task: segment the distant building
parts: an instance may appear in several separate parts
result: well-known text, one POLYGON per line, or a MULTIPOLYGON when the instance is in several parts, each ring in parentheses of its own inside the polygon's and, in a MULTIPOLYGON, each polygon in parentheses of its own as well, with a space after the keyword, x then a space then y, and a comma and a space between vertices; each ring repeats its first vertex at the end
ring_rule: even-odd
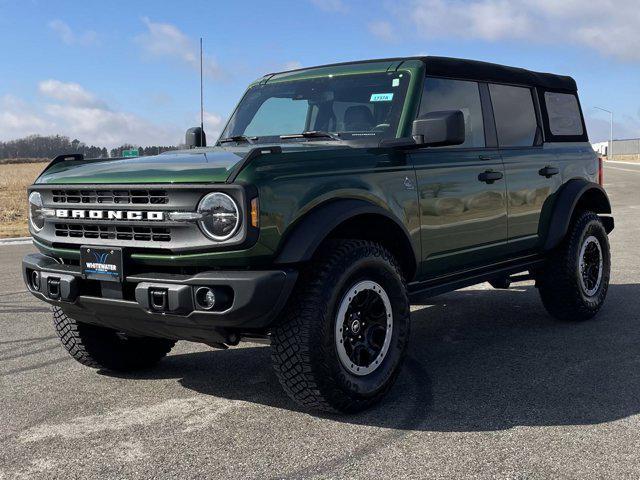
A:
POLYGON ((631 160, 640 160, 640 138, 633 139, 615 140, 614 141, 611 149, 610 142, 602 142, 592 143, 593 149, 602 156, 609 156, 610 151, 612 156, 612 157, 631 160))
POLYGON ((603 156, 607 156, 609 142, 599 142, 597 143, 592 143, 592 147, 598 154, 603 156))

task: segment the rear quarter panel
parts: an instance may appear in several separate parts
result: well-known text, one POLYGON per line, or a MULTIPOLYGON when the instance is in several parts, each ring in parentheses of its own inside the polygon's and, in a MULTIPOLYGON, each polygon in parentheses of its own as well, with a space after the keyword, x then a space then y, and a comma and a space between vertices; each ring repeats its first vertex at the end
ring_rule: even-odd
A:
POLYGON ((580 178, 597 183, 598 179, 598 156, 589 143, 584 142, 574 143, 558 143, 546 143, 546 148, 555 154, 561 173, 563 183, 575 178, 580 178))

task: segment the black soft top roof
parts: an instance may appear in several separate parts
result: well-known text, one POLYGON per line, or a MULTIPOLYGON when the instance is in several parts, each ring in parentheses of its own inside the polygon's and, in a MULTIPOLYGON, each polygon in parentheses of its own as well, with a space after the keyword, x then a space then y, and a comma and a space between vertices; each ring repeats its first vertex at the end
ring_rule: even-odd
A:
POLYGON ((509 83, 562 91, 577 92, 577 86, 575 80, 568 76, 537 72, 515 67, 473 60, 434 56, 413 56, 411 57, 400 57, 343 62, 302 68, 265 75, 263 78, 269 78, 275 75, 292 73, 315 69, 357 64, 394 62, 400 64, 406 61, 416 60, 425 63, 427 75, 458 78, 490 82, 509 83))
POLYGON ((472 60, 432 56, 419 57, 425 64, 428 75, 451 77, 488 81, 536 86, 548 89, 570 91, 574 92, 578 89, 575 80, 568 76, 537 72, 515 67, 511 67, 497 64, 472 60))

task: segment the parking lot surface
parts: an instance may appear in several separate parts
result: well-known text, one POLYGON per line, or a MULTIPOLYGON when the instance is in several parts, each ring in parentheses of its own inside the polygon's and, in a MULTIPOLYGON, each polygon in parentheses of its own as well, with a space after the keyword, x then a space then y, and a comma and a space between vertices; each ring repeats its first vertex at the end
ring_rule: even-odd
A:
POLYGON ((593 321, 579 324, 557 323, 545 313, 533 284, 519 284, 508 290, 495 290, 485 284, 434 298, 430 304, 413 308, 411 349, 398 382, 382 405, 356 416, 321 415, 298 408, 284 394, 270 368, 269 348, 249 343, 226 350, 213 350, 203 345, 181 342, 156 369, 131 375, 114 375, 79 366, 62 348, 53 330, 49 308, 26 293, 20 274, 20 257, 34 248, 29 245, 0 246, 0 480, 27 478, 608 478, 640 478, 640 263, 637 250, 640 239, 640 165, 608 164, 605 176, 616 219, 616 228, 610 237, 613 258, 611 287, 604 309, 593 321))

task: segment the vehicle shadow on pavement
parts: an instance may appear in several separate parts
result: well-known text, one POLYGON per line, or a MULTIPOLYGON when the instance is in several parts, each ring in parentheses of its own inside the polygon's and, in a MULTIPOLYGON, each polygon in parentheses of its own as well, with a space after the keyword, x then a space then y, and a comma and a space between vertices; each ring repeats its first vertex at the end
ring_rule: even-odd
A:
MULTIPOLYGON (((546 314, 534 287, 515 287, 509 290, 466 290, 436 297, 431 304, 412 313, 412 337, 409 353, 398 381, 381 405, 361 414, 348 416, 312 414, 341 422, 405 430, 442 431, 492 431, 518 426, 573 425, 596 424, 620 419, 640 412, 640 330, 636 327, 640 314, 640 285, 611 285, 605 307, 595 319, 581 323, 556 322, 546 314)), ((295 411, 305 412, 286 397, 270 367, 269 349, 264 347, 248 347, 217 351, 171 355, 154 371, 138 374, 135 378, 178 378, 182 386, 207 395, 245 401, 295 411)))

